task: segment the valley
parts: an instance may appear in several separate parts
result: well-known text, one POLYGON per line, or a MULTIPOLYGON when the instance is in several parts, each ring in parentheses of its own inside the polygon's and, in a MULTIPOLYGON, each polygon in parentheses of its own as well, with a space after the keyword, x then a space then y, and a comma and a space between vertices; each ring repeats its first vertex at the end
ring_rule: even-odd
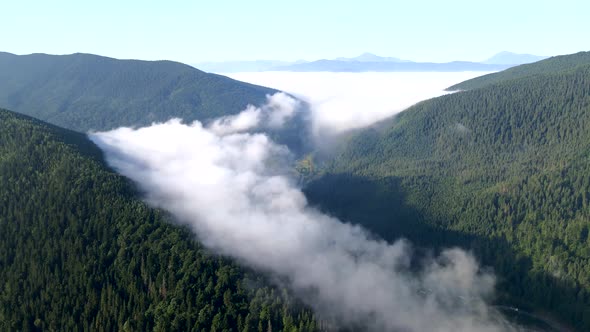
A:
POLYGON ((587 330, 590 326, 590 158, 590 56, 585 52, 560 56, 482 76, 478 73, 321 73, 241 73, 228 78, 205 73, 180 63, 119 60, 84 54, 65 56, 0 54, 0 105, 18 111, 0 110, 0 279, 0 328, 7 330, 133 330, 360 331, 364 330, 437 331, 587 330))

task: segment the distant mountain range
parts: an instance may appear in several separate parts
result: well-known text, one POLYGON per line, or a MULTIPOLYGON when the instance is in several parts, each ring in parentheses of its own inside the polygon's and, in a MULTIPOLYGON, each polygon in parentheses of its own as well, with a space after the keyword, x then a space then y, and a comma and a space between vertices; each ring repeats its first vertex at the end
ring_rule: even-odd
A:
POLYGON ((477 62, 458 61, 443 63, 405 62, 381 61, 372 61, 368 62, 333 60, 320 60, 311 62, 278 67, 275 67, 270 70, 282 71, 303 72, 405 72, 444 72, 467 71, 496 71, 505 69, 510 67, 510 65, 476 63, 477 62))
POLYGON ((455 61, 443 63, 427 62, 416 62, 393 57, 382 57, 368 52, 352 58, 340 57, 333 59, 322 59, 314 61, 299 60, 294 62, 267 60, 241 61, 213 62, 205 62, 194 64, 195 67, 208 72, 257 72, 262 71, 325 72, 364 72, 368 71, 385 72, 419 72, 428 71, 432 72, 465 71, 497 71, 518 65, 539 61, 548 57, 526 54, 520 54, 508 52, 501 52, 481 62, 455 61))

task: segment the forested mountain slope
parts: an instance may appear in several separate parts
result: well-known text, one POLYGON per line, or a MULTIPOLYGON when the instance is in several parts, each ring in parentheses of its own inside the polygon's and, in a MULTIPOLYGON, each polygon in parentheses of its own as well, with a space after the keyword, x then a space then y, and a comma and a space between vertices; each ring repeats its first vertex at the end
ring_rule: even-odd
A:
POLYGON ((165 222, 165 216, 136 199, 136 193, 130 183, 104 166, 100 150, 82 134, 63 129, 5 110, 0 110, 0 330, 5 331, 203 331, 315 331, 316 324, 310 312, 295 303, 282 291, 264 286, 264 279, 202 248, 187 229, 165 222))
MULTIPOLYGON (((501 294, 508 294, 510 301, 552 311, 582 331, 590 329, 590 65, 573 67, 566 64, 564 71, 527 77, 441 97, 423 102, 387 121, 364 131, 352 138, 345 149, 328 168, 308 185, 306 193, 310 200, 346 220, 362 224, 388 239, 405 236, 421 244, 442 246, 459 245, 472 248, 484 263, 494 267, 500 279, 501 294)), ((575 62, 586 53, 562 59, 564 63, 575 62)))
POLYGON ((222 76, 206 73, 184 64, 168 61, 153 61, 121 60, 88 54, 57 55, 35 54, 20 56, 8 53, 0 53, 0 106, 70 129, 83 132, 90 130, 107 130, 122 126, 135 126, 148 125, 155 121, 165 121, 177 116, 187 121, 202 120, 237 113, 250 104, 258 105, 264 102, 266 94, 273 94, 274 90, 237 81, 222 76))
POLYGON ((497 73, 488 74, 465 81, 450 87, 446 90, 452 91, 461 90, 469 90, 484 87, 493 84, 510 80, 528 77, 535 75, 555 73, 570 69, 574 69, 578 66, 590 64, 590 52, 580 52, 575 54, 558 56, 553 57, 530 64, 526 64, 510 68, 497 73))

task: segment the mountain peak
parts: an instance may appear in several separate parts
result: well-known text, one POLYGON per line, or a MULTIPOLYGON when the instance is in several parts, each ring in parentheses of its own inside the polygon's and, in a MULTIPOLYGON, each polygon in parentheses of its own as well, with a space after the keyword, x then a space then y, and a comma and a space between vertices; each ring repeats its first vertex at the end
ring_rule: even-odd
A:
POLYGON ((367 62, 407 62, 404 60, 402 60, 398 58, 392 57, 382 57, 372 53, 368 52, 364 52, 358 56, 350 58, 342 57, 340 57, 333 60, 340 61, 346 61, 367 62))
POLYGON ((507 51, 502 51, 482 62, 488 64, 500 64, 513 65, 530 63, 542 60, 547 58, 547 56, 541 56, 529 54, 523 54, 515 53, 507 51))

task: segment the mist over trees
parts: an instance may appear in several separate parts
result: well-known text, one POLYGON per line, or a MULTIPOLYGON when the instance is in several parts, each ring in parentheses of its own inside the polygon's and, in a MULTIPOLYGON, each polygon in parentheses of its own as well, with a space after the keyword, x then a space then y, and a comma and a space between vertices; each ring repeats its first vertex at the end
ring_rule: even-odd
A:
POLYGON ((185 331, 189 330, 290 331, 317 331, 318 325, 313 314, 280 288, 269 288, 267 279, 203 248, 190 231, 170 222, 163 212, 150 208, 138 199, 138 193, 128 180, 114 173, 103 164, 101 151, 82 134, 63 129, 4 110, 0 110, 0 249, 0 329, 7 331, 114 331, 185 331))
POLYGON ((513 80, 507 79, 487 87, 445 96, 420 103, 386 122, 365 130, 352 138, 342 153, 308 185, 305 192, 313 203, 345 220, 354 221, 389 239, 404 235, 421 244, 442 246, 455 245, 470 248, 487 264, 493 266, 500 279, 500 290, 505 296, 504 301, 550 310, 582 330, 590 328, 590 164, 590 65, 578 60, 584 54, 578 54, 560 60, 574 64, 561 71, 554 58, 528 66, 550 65, 553 71, 513 80))

